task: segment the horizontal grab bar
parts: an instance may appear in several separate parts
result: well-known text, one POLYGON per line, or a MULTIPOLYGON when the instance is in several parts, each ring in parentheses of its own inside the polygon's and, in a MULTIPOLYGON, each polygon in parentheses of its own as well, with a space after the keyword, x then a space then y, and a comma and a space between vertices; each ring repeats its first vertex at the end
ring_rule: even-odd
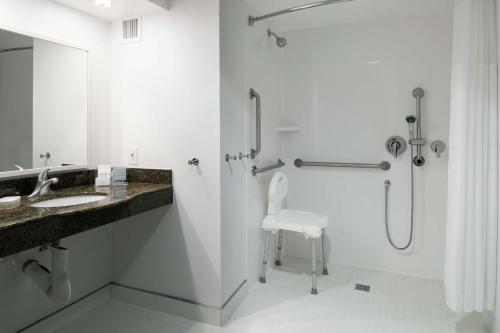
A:
POLYGON ((391 168, 391 164, 385 160, 379 164, 363 163, 349 163, 327 162, 312 162, 304 161, 300 159, 295 159, 294 165, 298 168, 305 166, 329 167, 350 168, 357 168, 376 169, 380 169, 386 171, 391 168))
POLYGON ((285 166, 285 163, 280 159, 279 158, 277 164, 266 167, 260 169, 255 166, 252 167, 252 175, 255 176, 260 173, 262 173, 285 166))

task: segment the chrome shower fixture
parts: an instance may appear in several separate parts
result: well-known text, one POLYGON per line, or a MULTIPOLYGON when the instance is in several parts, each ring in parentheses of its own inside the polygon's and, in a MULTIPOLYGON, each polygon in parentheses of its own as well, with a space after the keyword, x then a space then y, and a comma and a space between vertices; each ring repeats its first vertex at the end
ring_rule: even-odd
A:
POLYGON ((406 141, 403 137, 399 136, 391 136, 386 140, 385 145, 386 151, 390 154, 395 158, 397 158, 402 155, 404 154, 407 149, 407 145, 406 141))
POLYGON ((405 119, 408 124, 409 131, 409 135, 410 139, 414 136, 415 123, 417 119, 414 115, 407 115, 405 119))
POLYGON ((414 115, 409 115, 405 118, 407 122, 410 125, 415 123, 417 119, 416 118, 414 115))
POLYGON ((255 22, 271 18, 277 16, 313 8, 333 4, 353 1, 355 0, 324 0, 318 2, 301 5, 286 9, 259 16, 248 16, 248 22, 249 26, 254 26, 255 22))
POLYGON ((424 90, 419 87, 412 90, 412 95, 416 100, 416 115, 412 117, 411 115, 406 117, 406 121, 407 121, 410 127, 410 135, 409 144, 412 146, 416 146, 416 153, 413 159, 413 163, 417 166, 423 166, 425 163, 425 159, 422 155, 422 147, 427 143, 422 137, 421 129, 422 125, 422 99, 424 96, 424 90), (413 131, 413 123, 415 123, 416 131, 413 131))
POLYGON ((282 37, 281 37, 277 35, 269 29, 268 28, 267 33, 268 37, 274 36, 276 39, 276 45, 281 48, 282 48, 287 45, 287 41, 286 38, 282 37))

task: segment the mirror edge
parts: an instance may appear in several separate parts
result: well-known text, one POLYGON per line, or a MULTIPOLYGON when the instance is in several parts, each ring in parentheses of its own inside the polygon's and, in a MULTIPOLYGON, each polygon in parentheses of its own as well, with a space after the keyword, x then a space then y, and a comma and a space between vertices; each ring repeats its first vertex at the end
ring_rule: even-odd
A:
MULTIPOLYGON (((32 177, 33 176, 37 176, 42 170, 48 168, 36 168, 32 169, 20 170, 10 171, 6 171, 0 172, 0 181, 19 178, 19 179, 24 178, 32 177)), ((87 164, 81 164, 79 165, 66 166, 52 167, 48 167, 51 173, 54 172, 64 172, 73 171, 88 170, 92 168, 87 164)))

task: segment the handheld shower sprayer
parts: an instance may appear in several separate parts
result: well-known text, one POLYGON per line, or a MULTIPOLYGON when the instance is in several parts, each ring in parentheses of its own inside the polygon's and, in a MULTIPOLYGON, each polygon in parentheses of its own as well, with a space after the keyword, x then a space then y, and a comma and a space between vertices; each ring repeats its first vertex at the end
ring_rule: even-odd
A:
POLYGON ((415 124, 417 120, 417 118, 413 115, 409 115, 405 118, 409 128, 409 133, 410 139, 413 138, 414 134, 414 130, 415 124))
POLYGON ((416 118, 414 115, 408 115, 407 117, 406 115, 406 119, 405 117, 407 123, 410 125, 415 123, 417 119, 416 118))

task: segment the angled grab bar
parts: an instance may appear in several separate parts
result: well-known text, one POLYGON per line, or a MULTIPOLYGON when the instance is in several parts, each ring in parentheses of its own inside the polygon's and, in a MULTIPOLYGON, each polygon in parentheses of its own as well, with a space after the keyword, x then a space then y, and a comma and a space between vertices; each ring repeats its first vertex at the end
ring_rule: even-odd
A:
POLYGON ((250 90, 250 98, 253 99, 255 98, 256 102, 256 148, 250 150, 250 158, 253 159, 260 153, 261 149, 261 98, 259 93, 252 88, 250 90))
POLYGON ((305 166, 328 167, 351 168, 379 169, 387 171, 391 168, 391 163, 384 161, 378 164, 368 163, 349 163, 327 162, 312 162, 304 161, 300 159, 296 159, 293 164, 298 168, 305 166))
POLYGON ((285 164, 281 159, 278 159, 277 164, 272 165, 267 167, 261 168, 260 169, 255 166, 252 167, 252 175, 255 176, 260 173, 262 173, 279 168, 280 168, 286 165, 285 164))

